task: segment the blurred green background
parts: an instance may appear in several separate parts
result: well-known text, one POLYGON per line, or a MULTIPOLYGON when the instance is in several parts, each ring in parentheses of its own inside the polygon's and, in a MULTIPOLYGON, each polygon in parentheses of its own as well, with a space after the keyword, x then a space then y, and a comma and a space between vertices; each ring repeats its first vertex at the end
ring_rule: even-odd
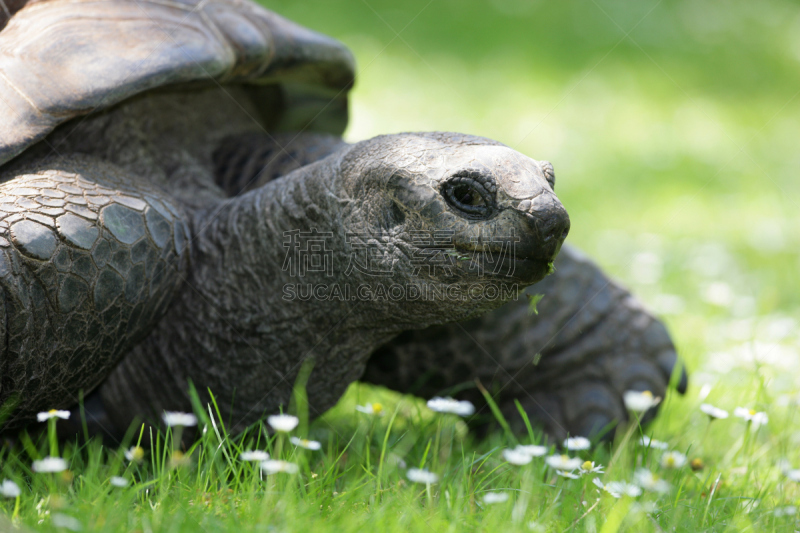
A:
POLYGON ((265 6, 293 20, 341 40, 353 50, 358 63, 357 84, 353 93, 349 140, 408 130, 451 130, 492 137, 532 157, 550 160, 556 168, 558 194, 574 222, 568 241, 584 249, 666 319, 697 383, 715 382, 723 373, 730 388, 754 384, 746 375, 754 370, 780 393, 792 395, 798 390, 797 312, 800 301, 798 248, 800 169, 800 4, 783 0, 684 0, 680 1, 410 0, 402 3, 385 0, 264 1, 265 6))

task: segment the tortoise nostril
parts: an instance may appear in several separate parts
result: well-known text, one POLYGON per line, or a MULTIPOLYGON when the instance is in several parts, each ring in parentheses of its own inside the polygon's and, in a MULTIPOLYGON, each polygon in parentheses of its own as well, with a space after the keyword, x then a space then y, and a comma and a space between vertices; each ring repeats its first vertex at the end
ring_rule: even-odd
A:
POLYGON ((541 228, 540 238, 545 242, 549 242, 554 239, 562 241, 567 237, 570 227, 570 222, 565 210, 561 209, 553 209, 546 213, 544 217, 546 221, 541 228))
POLYGON ((523 230, 525 235, 521 238, 525 244, 520 248, 521 254, 524 249, 529 257, 551 261, 555 259, 570 229, 570 220, 566 210, 557 198, 551 193, 544 193, 531 200, 524 200, 518 204, 520 213, 527 227, 523 230), (522 210, 525 206, 528 210, 522 210))
POLYGON ((522 200, 517 206, 517 210, 523 214, 529 226, 537 235, 541 242, 549 243, 556 240, 562 243, 570 231, 570 220, 565 208, 552 193, 544 193, 535 198, 522 200))

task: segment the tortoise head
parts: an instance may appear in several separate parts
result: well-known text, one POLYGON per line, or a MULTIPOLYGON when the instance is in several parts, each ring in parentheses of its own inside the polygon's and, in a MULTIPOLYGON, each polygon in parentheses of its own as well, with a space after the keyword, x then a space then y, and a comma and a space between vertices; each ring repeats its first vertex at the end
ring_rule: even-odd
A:
POLYGON ((355 200, 350 212, 350 227, 359 227, 372 237, 377 246, 388 243, 382 255, 394 265, 409 263, 402 271, 411 272, 450 284, 483 280, 527 285, 540 280, 547 274, 569 230, 569 216, 553 192, 554 172, 549 162, 536 161, 494 141, 479 137, 439 132, 433 133, 411 133, 382 136, 354 145, 342 161, 340 176, 349 196, 355 200))

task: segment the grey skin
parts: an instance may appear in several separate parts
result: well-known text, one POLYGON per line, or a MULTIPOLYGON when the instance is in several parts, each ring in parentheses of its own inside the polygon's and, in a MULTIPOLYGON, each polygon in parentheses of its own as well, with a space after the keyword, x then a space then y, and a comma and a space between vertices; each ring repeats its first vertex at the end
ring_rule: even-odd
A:
POLYGON ((119 436, 136 418, 155 421, 163 410, 190 410, 189 381, 207 402, 209 389, 215 394, 229 428, 235 432, 287 404, 298 369, 307 359, 315 363, 307 388, 313 416, 333 406, 349 383, 361 378, 407 391, 437 373, 436 391, 479 379, 497 391, 503 407, 515 396, 533 410, 541 406, 546 430, 555 435, 597 430, 602 420, 621 420, 620 394, 627 387, 663 392, 675 355, 662 326, 592 265, 571 254, 561 258, 539 318, 523 313, 524 301, 483 316, 547 274, 570 227, 566 212, 552 191, 556 178, 551 164, 529 158, 489 139, 453 133, 413 133, 384 136, 347 146, 339 137, 347 120, 347 93, 353 81, 353 57, 340 43, 300 27, 245 0, 180 1, 54 0, 3 5, 12 16, 0 34, 0 100, 7 106, 0 124, 0 287, 3 293, 0 400, 10 407, 3 428, 24 426, 38 410, 75 407, 82 393, 93 430, 119 436), (286 263, 292 232, 323 232, 331 269, 304 273, 301 284, 366 286, 373 294, 388 283, 433 289, 431 299, 361 298, 357 300, 292 298, 285 290, 299 278, 286 263), (383 275, 351 268, 353 258, 367 256, 383 275), (497 380, 495 361, 514 375, 513 386, 497 380), (449 236, 446 245, 418 237, 444 231, 449 236), (510 237, 515 252, 503 255, 497 244, 510 237), (463 327, 482 343, 464 343, 463 327), (435 348, 440 360, 426 356, 424 347, 435 348), (437 257, 435 265, 420 265, 420 258, 437 257), (427 327, 470 320, 466 326, 427 327), (541 351, 539 366, 525 364, 541 351))
MULTIPOLYGON (((524 292, 528 297, 542 296, 532 314, 529 299, 524 297, 471 320, 402 333, 375 351, 368 361, 367 368, 359 380, 426 397, 452 392, 475 403, 488 419, 492 418, 474 381, 478 381, 490 391, 506 417, 519 432, 526 430, 515 402, 519 402, 531 420, 559 441, 569 435, 593 435, 612 438, 616 424, 629 418, 621 397, 628 390, 648 390, 663 399, 677 364, 674 386, 683 394, 689 382, 666 328, 626 289, 606 276, 592 261, 576 249, 565 244, 556 260, 554 273, 524 292)), ((279 136, 274 143, 255 133, 251 138, 237 138, 222 144, 217 153, 219 178, 230 194, 240 194, 346 146, 339 138, 323 135, 279 136), (240 160, 238 167, 224 166, 221 161, 240 160)), ((548 166, 548 182, 555 186, 555 173, 548 166)), ((655 414, 655 409, 643 419, 648 422, 655 414)))
MULTIPOLYGON (((488 139, 449 133, 398 134, 343 146, 326 157, 230 199, 218 183, 227 158, 212 158, 221 131, 251 128, 247 115, 236 111, 235 90, 209 89, 197 92, 150 94, 81 123, 79 135, 67 125, 47 138, 69 156, 46 155, 47 143, 26 153, 2 175, 5 206, 31 204, 6 226, 4 258, 18 270, 2 279, 7 300, 15 303, 13 316, 27 316, 25 322, 8 330, 11 358, 5 375, 23 400, 11 424, 47 406, 68 408, 81 390, 98 389, 112 433, 124 430, 137 416, 154 420, 162 410, 190 410, 186 383, 191 380, 206 400, 209 387, 222 405, 231 406, 225 422, 236 432, 287 403, 302 360, 315 360, 307 395, 314 413, 321 413, 336 403, 348 384, 360 378, 371 353, 402 331, 476 316, 504 303, 477 293, 467 302, 445 298, 395 301, 284 300, 284 286, 299 281, 284 265, 286 232, 315 230, 325 234, 337 280, 355 287, 388 281, 355 271, 343 278, 354 252, 348 234, 360 234, 372 257, 380 257, 380 270, 393 270, 390 283, 425 285, 466 293, 468 287, 527 285, 544 278, 568 231, 569 220, 546 178, 549 167, 488 139), (518 235, 513 276, 480 274, 470 262, 451 260, 448 268, 418 269, 412 260, 425 252, 412 240, 413 231, 431 232, 451 230, 455 250, 466 255, 486 235, 518 235), (441 188, 468 170, 491 189, 491 214, 470 218, 447 202, 441 188), (76 265, 88 259, 97 267, 85 272, 76 265), (27 380, 32 364, 41 372, 35 381, 27 380), (72 227, 75 210, 86 222, 72 227), (196 109, 216 109, 203 115, 203 128, 196 109), (50 314, 50 301, 62 306, 50 314)), ((306 272, 302 284, 331 284, 326 272, 306 272)))

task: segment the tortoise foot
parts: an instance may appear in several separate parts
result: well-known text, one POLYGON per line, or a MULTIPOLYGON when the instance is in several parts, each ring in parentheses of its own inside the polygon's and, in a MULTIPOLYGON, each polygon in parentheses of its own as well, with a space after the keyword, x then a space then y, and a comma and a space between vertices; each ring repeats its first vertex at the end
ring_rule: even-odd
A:
MULTIPOLYGON (((543 295, 537 306, 538 313, 530 313, 530 299, 522 298, 486 315, 461 324, 454 324, 405 333, 375 352, 368 365, 363 380, 428 397, 446 392, 449 388, 462 391, 457 395, 480 404, 484 399, 471 385, 477 378, 490 391, 509 422, 524 434, 525 426, 514 401, 519 401, 532 421, 542 426, 547 434, 559 441, 570 435, 612 439, 616 426, 629 420, 622 397, 627 390, 647 391, 664 398, 674 369, 679 366, 676 352, 666 327, 624 288, 610 279, 592 262, 575 249, 565 245, 555 263, 555 272, 526 291, 530 295, 543 295)), ((687 374, 681 367, 673 384, 683 394, 687 385, 687 374)), ((641 419, 646 423, 656 415, 654 409, 641 419)))
MULTIPOLYGON (((647 352, 623 355, 609 355, 599 358, 569 374, 545 389, 517 399, 533 423, 542 427, 548 435, 559 442, 569 436, 584 436, 596 440, 609 441, 614 438, 617 428, 630 422, 630 415, 624 404, 624 394, 628 391, 650 391, 654 397, 664 398, 670 383, 671 373, 677 362, 673 351, 672 364, 665 355, 660 361, 647 352)), ((522 430, 522 421, 512 400, 511 405, 503 405, 506 416, 522 430)), ((687 375, 683 368, 679 368, 676 378, 676 389, 682 393, 686 391, 687 375)), ((647 424, 656 416, 659 406, 655 406, 641 416, 641 424, 647 424)))

